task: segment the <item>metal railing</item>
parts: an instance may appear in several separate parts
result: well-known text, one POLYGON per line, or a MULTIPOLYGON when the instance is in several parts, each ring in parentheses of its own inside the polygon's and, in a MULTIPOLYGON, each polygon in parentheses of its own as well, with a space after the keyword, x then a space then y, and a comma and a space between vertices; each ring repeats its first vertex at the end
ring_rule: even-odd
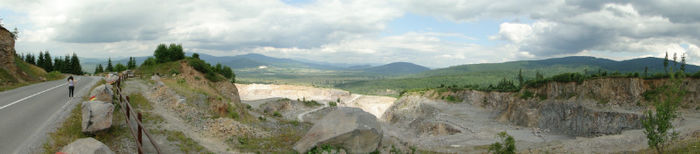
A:
POLYGON ((142 115, 140 112, 131 110, 134 108, 129 104, 130 100, 129 96, 122 94, 121 85, 122 81, 129 77, 125 75, 119 75, 118 79, 115 83, 115 94, 118 96, 119 104, 123 109, 122 111, 126 117, 125 119, 128 127, 129 127, 130 133, 136 140, 137 145, 139 154, 143 154, 143 143, 142 139, 144 133, 158 154, 162 154, 161 153, 160 149, 155 141, 148 131, 143 127, 142 120, 142 115), (132 127, 132 121, 136 124, 137 128, 137 132, 134 132, 134 129, 132 127), (137 116, 135 120, 130 120, 134 114, 137 116))

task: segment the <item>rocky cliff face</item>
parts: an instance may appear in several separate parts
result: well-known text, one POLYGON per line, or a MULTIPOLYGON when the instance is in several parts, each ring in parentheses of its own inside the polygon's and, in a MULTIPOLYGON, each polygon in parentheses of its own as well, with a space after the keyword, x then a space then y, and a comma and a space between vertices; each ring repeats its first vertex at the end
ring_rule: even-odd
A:
MULTIPOLYGON (((523 91, 529 91, 537 95, 543 95, 547 97, 520 98, 521 92, 488 92, 469 90, 450 92, 427 91, 421 94, 415 93, 404 97, 409 98, 413 95, 420 95, 424 97, 435 99, 441 99, 447 96, 453 96, 460 99, 462 103, 468 103, 488 109, 495 114, 496 121, 507 122, 522 126, 540 128, 574 136, 594 136, 620 133, 624 130, 641 128, 642 111, 646 109, 647 102, 644 98, 644 93, 663 85, 666 80, 645 80, 634 78, 611 78, 607 79, 588 80, 580 84, 574 83, 549 83, 542 87, 536 88, 528 88, 523 91)), ((684 79, 683 87, 687 92, 681 107, 695 109, 698 105, 695 101, 700 99, 700 80, 694 79, 684 79)), ((392 107, 390 113, 400 112, 392 107)), ((389 120, 395 120, 395 118, 385 117, 389 120)), ((407 100, 403 98, 396 102, 407 100)))
POLYGON ((14 59, 15 49, 14 50, 15 41, 13 36, 12 33, 3 27, 0 26, 0 68, 4 69, 9 72, 17 72, 17 69, 15 65, 14 59))

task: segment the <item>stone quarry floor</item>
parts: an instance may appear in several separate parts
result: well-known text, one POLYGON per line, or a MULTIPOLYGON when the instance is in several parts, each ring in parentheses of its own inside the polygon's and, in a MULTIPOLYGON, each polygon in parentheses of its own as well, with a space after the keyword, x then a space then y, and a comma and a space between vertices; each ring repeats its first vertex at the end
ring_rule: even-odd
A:
MULTIPOLYGON (((516 139, 516 145, 520 152, 531 153, 602 153, 633 152, 648 148, 645 136, 641 130, 632 130, 624 131, 620 134, 594 137, 575 137, 545 130, 518 126, 497 120, 495 114, 487 109, 466 103, 450 103, 427 99, 419 101, 437 109, 436 121, 446 124, 458 129, 460 133, 440 135, 422 134, 416 133, 409 125, 389 124, 380 118, 385 135, 397 139, 401 142, 425 151, 452 153, 475 152, 485 152, 490 144, 497 141, 496 134, 501 131, 505 131, 516 139)), ((268 88, 266 91, 246 92, 241 92, 241 98, 254 98, 246 95, 255 94, 254 99, 243 100, 243 102, 257 107, 263 103, 280 98, 286 98, 293 99, 298 96, 289 93, 289 86, 281 90, 288 92, 275 92, 276 88, 268 88)), ((700 131, 700 114, 695 110, 683 112, 681 120, 674 122, 681 134, 681 139, 686 138, 695 132, 700 131)), ((390 102, 386 108, 382 106, 388 103, 379 103, 387 100, 375 100, 371 97, 365 97, 361 99, 341 98, 345 100, 353 100, 346 106, 359 107, 376 115, 381 115, 391 104, 390 102)), ((330 93, 318 92, 319 96, 310 96, 316 98, 328 98, 334 96, 322 96, 330 93)), ((295 90, 303 90, 302 86, 293 86, 295 90)), ((385 99, 380 96, 374 99, 385 99)), ((304 94, 314 94, 310 92, 304 94)), ((295 111, 298 113, 303 111, 295 111)))

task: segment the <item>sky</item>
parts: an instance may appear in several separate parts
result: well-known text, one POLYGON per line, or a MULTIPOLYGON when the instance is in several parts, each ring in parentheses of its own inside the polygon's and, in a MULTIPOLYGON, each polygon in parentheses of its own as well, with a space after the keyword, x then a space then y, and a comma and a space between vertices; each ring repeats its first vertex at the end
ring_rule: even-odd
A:
POLYGON ((663 57, 665 53, 685 55, 691 64, 700 64, 700 5, 699 0, 623 0, 612 2, 601 0, 496 0, 329 0, 213 0, 201 1, 178 0, 0 0, 0 22, 8 29, 18 28, 20 32, 15 49, 20 53, 36 53, 49 50, 54 56, 75 53, 82 57, 97 58, 139 56, 150 56, 159 43, 181 43, 187 52, 203 53, 219 56, 229 56, 254 53, 277 57, 340 63, 386 63, 404 61, 435 68, 467 64, 540 59, 569 56, 591 56, 621 60, 651 56, 663 57))

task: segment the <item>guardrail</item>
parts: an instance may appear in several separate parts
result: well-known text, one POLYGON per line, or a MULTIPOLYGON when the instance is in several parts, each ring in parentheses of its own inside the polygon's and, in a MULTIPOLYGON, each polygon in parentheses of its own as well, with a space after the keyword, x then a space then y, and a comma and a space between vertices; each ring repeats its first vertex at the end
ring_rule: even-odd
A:
POLYGON ((121 82, 129 77, 124 75, 119 75, 118 79, 115 83, 115 93, 118 97, 119 101, 118 104, 124 108, 122 111, 126 117, 126 123, 129 128, 131 134, 136 140, 139 154, 143 154, 143 143, 142 139, 144 133, 149 140, 158 154, 162 154, 161 153, 160 149, 155 141, 148 131, 143 127, 142 120, 142 113, 131 110, 133 107, 129 104, 130 100, 127 95, 123 95, 121 89, 121 82), (137 132, 134 132, 134 129, 132 127, 131 119, 133 115, 137 115, 134 122, 137 127, 137 132))

